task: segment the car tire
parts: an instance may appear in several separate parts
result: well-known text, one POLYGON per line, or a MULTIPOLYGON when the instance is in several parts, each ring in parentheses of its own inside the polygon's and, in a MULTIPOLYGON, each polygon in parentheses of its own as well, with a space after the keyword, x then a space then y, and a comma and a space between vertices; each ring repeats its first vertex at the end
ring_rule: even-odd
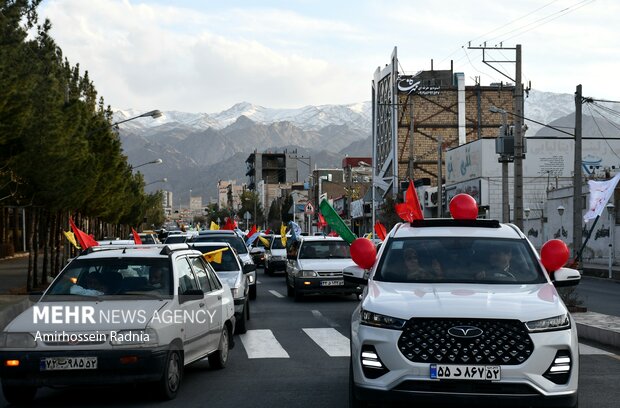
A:
POLYGON ((289 278, 287 273, 286 277, 286 281, 287 295, 289 297, 293 297, 294 295, 294 288, 291 287, 289 283, 289 278))
POLYGON ((37 387, 33 386, 12 386, 2 384, 2 389, 4 397, 10 404, 15 405, 23 405, 30 404, 34 399, 37 391, 37 387))
POLYGON ((158 388, 160 398, 164 400, 171 400, 176 398, 178 391, 180 387, 183 375, 183 358, 179 350, 172 348, 168 353, 161 380, 159 381, 158 388))
POLYGON ((256 284, 252 284, 254 285, 250 285, 249 290, 249 297, 251 300, 255 300, 257 296, 257 288, 256 284))
POLYGON ((241 318, 236 321, 236 325, 235 332, 237 334, 243 334, 247 332, 247 327, 246 322, 248 319, 248 314, 249 310, 248 307, 248 303, 247 300, 244 306, 243 315, 241 318))
POLYGON ((352 363, 350 359, 349 376, 349 408, 366 408, 370 405, 365 401, 360 400, 356 397, 355 392, 355 387, 353 379, 353 374, 352 363))
POLYGON ((222 369, 226 366, 229 354, 230 346, 230 334, 228 328, 225 326, 222 330, 219 345, 217 351, 208 356, 209 365, 214 368, 218 369, 222 369))

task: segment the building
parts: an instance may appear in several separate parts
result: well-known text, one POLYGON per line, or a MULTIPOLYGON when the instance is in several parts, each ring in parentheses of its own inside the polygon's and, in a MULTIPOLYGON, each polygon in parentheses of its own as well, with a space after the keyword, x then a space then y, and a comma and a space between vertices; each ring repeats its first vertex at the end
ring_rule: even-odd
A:
POLYGON ((291 184, 298 181, 297 164, 296 156, 294 154, 282 153, 270 153, 272 152, 259 153, 256 151, 246 159, 248 182, 247 188, 257 193, 262 206, 267 212, 275 199, 282 197, 282 189, 290 189, 291 184))
POLYGON ((241 196, 246 188, 245 184, 238 185, 236 180, 230 180, 226 181, 220 180, 218 182, 218 195, 217 204, 220 209, 225 208, 236 210, 241 207, 241 196))

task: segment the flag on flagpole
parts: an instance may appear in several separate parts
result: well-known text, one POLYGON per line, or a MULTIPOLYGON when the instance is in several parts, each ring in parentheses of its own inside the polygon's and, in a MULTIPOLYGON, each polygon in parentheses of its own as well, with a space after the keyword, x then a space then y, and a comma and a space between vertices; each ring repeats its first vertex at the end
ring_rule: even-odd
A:
POLYGON ((90 247, 99 245, 97 241, 91 236, 80 230, 75 224, 71 216, 69 220, 72 229, 80 246, 82 250, 84 250, 90 247))
POLYGON ((76 241, 75 235, 70 231, 63 231, 63 233, 67 239, 75 248, 80 249, 80 248, 77 242, 76 241))
POLYGON ((229 249, 226 247, 215 250, 207 252, 203 254, 203 258, 207 261, 211 263, 213 262, 216 263, 221 264, 222 262, 222 253, 229 249))
POLYGON ((320 204, 319 207, 320 212, 324 217, 331 229, 337 233, 345 241, 350 244, 354 241, 357 237, 349 228, 338 214, 329 203, 326 199, 323 199, 320 204))
POLYGON ((246 236, 248 238, 252 237, 257 231, 256 225, 254 224, 246 236))
POLYGON ((286 247, 287 240, 286 233, 286 225, 282 223, 281 226, 280 230, 281 240, 283 246, 286 247))
POLYGON ((415 190, 413 181, 410 180, 408 189, 407 189, 405 197, 405 202, 396 204, 395 209, 400 218, 407 222, 411 222, 415 220, 423 220, 424 218, 418 198, 415 190))
POLYGON ((134 243, 137 245, 141 245, 142 243, 141 239, 137 231, 132 227, 132 232, 134 240, 134 243))
POLYGON ((586 223, 589 220, 594 219, 598 216, 600 216, 610 198, 614 192, 620 178, 620 172, 612 178, 606 181, 594 181, 592 180, 588 181, 589 191, 590 196, 589 199, 589 208, 583 218, 586 223))
POLYGON ((269 240, 268 240, 262 236, 258 236, 259 240, 262 242, 265 247, 266 248, 270 248, 270 244, 269 240))
POLYGON ((299 241, 302 233, 300 226, 296 223, 290 220, 288 224, 291 232, 291 240, 293 241, 299 241))
POLYGON ((381 241, 385 240, 386 236, 387 235, 385 226, 380 222, 378 221, 377 220, 374 226, 374 229, 377 236, 381 241))
POLYGON ((220 229, 219 225, 212 221, 211 220, 210 226, 210 230, 218 230, 220 229))
POLYGON ((317 225, 319 229, 322 229, 328 225, 324 217, 320 212, 318 215, 318 223, 317 225))

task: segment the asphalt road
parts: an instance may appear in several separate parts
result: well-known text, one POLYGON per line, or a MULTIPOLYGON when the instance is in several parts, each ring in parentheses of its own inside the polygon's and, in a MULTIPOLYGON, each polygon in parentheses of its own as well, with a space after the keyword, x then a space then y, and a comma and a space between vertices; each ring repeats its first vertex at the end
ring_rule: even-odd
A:
MULTIPOLYGON (((210 369, 206 361, 198 363, 186 369, 183 385, 176 400, 163 403, 159 402, 147 386, 73 388, 65 389, 40 389, 34 405, 40 407, 148 407, 155 405, 162 407, 207 407, 211 408, 230 407, 241 408, 272 407, 348 407, 348 357, 337 356, 348 350, 348 321, 357 301, 354 297, 311 297, 298 304, 286 296, 283 276, 267 277, 259 270, 258 299, 253 303, 247 335, 235 337, 236 346, 231 352, 228 366, 223 370, 210 369), (320 338, 328 338, 328 344, 323 344, 320 338)), ((620 351, 609 352, 581 345, 580 407, 615 408, 620 400, 620 351)), ((1 398, 0 406, 8 406, 1 398)))
POLYGON ((583 301, 584 306, 590 311, 609 315, 620 316, 620 281, 611 281, 607 279, 583 276, 581 281, 575 290, 578 299, 583 301))

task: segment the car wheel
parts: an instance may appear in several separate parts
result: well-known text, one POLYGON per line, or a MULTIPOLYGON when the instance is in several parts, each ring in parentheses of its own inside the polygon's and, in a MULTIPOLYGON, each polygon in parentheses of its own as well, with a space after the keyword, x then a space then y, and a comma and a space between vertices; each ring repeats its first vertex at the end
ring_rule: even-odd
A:
POLYGON ((159 393, 161 398, 165 400, 172 400, 176 397, 181 384, 183 373, 183 360, 180 351, 176 349, 171 349, 168 354, 162 377, 159 383, 159 393))
POLYGON ((248 307, 248 303, 247 300, 244 306, 243 315, 240 319, 239 318, 236 322, 236 326, 235 333, 243 334, 247 332, 247 327, 246 323, 249 310, 248 307))
POLYGON ((33 386, 12 386, 3 384, 2 385, 2 389, 4 397, 10 404, 17 405, 21 405, 28 404, 32 402, 35 396, 37 391, 37 387, 33 386))
POLYGON ((370 405, 365 401, 359 400, 355 395, 355 387, 353 379, 353 374, 352 363, 350 359, 349 376, 349 408, 366 408, 370 405))
POLYGON ((222 330, 219 346, 217 351, 208 356, 209 365, 214 368, 218 369, 222 369, 226 366, 229 354, 230 344, 229 331, 226 325, 222 330))
POLYGON ((254 284, 249 287, 249 297, 251 300, 255 300, 257 296, 257 288, 256 284, 254 284))
POLYGON ((294 288, 292 288, 289 284, 289 278, 287 273, 286 278, 287 296, 289 297, 293 297, 294 295, 294 288))

